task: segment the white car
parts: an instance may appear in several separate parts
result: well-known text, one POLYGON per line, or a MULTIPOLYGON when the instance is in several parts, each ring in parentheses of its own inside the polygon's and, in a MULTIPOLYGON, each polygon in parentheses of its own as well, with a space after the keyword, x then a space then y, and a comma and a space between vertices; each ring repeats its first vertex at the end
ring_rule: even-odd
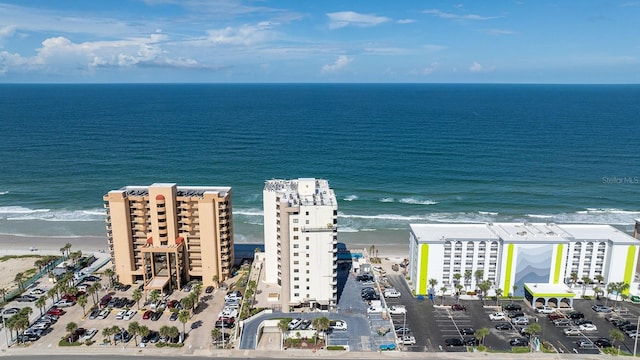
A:
POLYGON ((115 317, 116 320, 122 320, 124 317, 127 311, 126 310, 122 310, 118 312, 115 317))
POLYGON ((91 339, 97 334, 98 330, 94 328, 90 328, 92 329, 87 330, 83 336, 82 339, 85 340, 89 340, 91 339))
POLYGON ((137 311, 135 310, 130 310, 126 312, 123 317, 124 320, 131 320, 137 313, 137 311))
POLYGON ((97 319, 104 319, 110 314, 110 310, 108 309, 105 309, 101 310, 97 317, 97 319))
POLYGON ((415 345, 416 343, 415 337, 413 336, 405 336, 399 341, 404 345, 415 345))
POLYGON ((555 312, 555 309, 551 307, 547 306, 540 306, 535 309, 536 312, 539 313, 546 314, 550 314, 555 312))
POLYGON ((528 325, 529 323, 529 319, 526 317, 519 317, 511 319, 511 323, 515 325, 528 325))
POLYGON ((218 315, 219 318, 234 318, 238 316, 238 311, 235 309, 223 309, 218 315))
POLYGON ((387 298, 397 298, 401 297, 401 293, 398 291, 394 289, 386 289, 384 292, 384 297, 387 298))
POLYGON ((382 312, 382 307, 374 306, 369 306, 371 307, 367 308, 367 313, 375 313, 382 312))
POLYGON ((502 321, 506 320, 505 314, 502 312, 495 312, 497 313, 490 314, 489 317, 491 321, 502 321))
POLYGON ((36 288, 37 289, 33 289, 28 293, 31 295, 41 295, 45 293, 46 293, 46 291, 42 289, 36 288))
POLYGON ((397 306, 393 306, 389 307, 389 313, 393 315, 402 315, 407 313, 406 309, 404 306, 400 305, 395 305, 397 306))
POLYGON ((299 327, 302 321, 302 319, 300 318, 296 318, 292 320, 291 321, 288 325, 288 329, 290 330, 294 330, 299 327))
POLYGON ((59 307, 69 307, 75 305, 75 301, 64 299, 62 299, 54 303, 54 306, 59 307))
POLYGON ((579 328, 571 327, 573 328, 567 328, 563 330, 563 331, 566 336, 577 336, 582 334, 579 328))
POLYGON ((579 330, 581 331, 590 332, 597 331, 597 327, 593 324, 585 323, 587 324, 583 324, 579 325, 579 330))
POLYGON ((345 321, 339 320, 333 320, 331 321, 330 322, 330 328, 334 329, 335 330, 347 330, 347 325, 345 321))

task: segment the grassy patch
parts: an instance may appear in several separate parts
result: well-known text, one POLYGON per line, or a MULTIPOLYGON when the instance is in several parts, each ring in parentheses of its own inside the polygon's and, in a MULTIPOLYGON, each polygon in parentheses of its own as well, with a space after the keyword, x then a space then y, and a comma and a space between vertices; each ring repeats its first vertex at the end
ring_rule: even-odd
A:
POLYGON ((330 345, 332 346, 327 346, 326 349, 329 350, 345 350, 345 347, 344 346, 334 345, 330 345))
POLYGON ((531 350, 527 347, 512 347, 511 353, 529 353, 530 351, 531 350))
POLYGON ((1 257, 0 258, 0 262, 3 262, 12 259, 31 258, 40 258, 43 256, 39 255, 6 255, 1 257))
POLYGON ((79 346, 83 344, 80 342, 75 342, 69 343, 67 339, 62 339, 64 340, 59 340, 61 341, 57 344, 60 346, 79 346))

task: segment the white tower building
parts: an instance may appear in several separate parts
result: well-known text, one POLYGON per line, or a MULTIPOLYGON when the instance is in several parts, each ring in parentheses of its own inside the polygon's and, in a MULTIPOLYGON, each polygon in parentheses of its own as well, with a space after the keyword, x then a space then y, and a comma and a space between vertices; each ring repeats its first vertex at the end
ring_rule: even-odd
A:
POLYGON ((266 182, 263 193, 265 253, 265 265, 264 282, 280 286, 278 302, 283 311, 287 312, 291 306, 306 306, 324 309, 329 309, 337 304, 337 203, 335 195, 326 180, 310 178, 301 178, 296 180, 270 180, 266 182))

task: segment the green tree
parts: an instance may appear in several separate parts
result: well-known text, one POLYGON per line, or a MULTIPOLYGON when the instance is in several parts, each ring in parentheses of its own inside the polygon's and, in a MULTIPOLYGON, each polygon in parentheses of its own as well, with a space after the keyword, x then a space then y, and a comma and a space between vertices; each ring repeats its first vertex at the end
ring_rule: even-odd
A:
POLYGON ((292 319, 286 318, 282 318, 284 319, 280 319, 277 326, 281 333, 281 349, 284 347, 285 337, 286 332, 288 331, 288 327, 291 320, 292 319))
POLYGON ((428 283, 431 288, 432 293, 435 293, 435 287, 438 283, 438 280, 434 278, 428 280, 428 283))
POLYGON ((70 255, 70 250, 72 246, 72 244, 70 243, 66 243, 64 247, 63 248, 66 253, 67 257, 70 255))
POLYGON ((7 292, 8 292, 6 288, 0 288, 0 295, 2 296, 3 302, 6 302, 6 298, 7 292))
POLYGON ((496 300, 496 306, 500 305, 499 304, 499 300, 500 298, 503 294, 503 290, 499 288, 497 288, 493 291, 495 292, 496 300))
POLYGON ((197 304, 198 303, 200 299, 199 298, 202 293, 202 285, 201 283, 198 283, 192 288, 192 292, 190 293, 194 294, 195 300, 195 302, 193 303, 197 304))
POLYGON ((159 333, 161 337, 165 339, 169 337, 170 329, 170 327, 166 325, 164 325, 159 329, 159 333))
POLYGON ((219 279, 220 281, 219 275, 213 275, 212 280, 214 284, 215 287, 217 288, 219 285, 219 279))
POLYGON ((468 290, 468 286, 470 286, 471 279, 473 274, 471 270, 466 270, 464 273, 464 275, 465 289, 468 290))
POLYGON ((442 306, 444 302, 444 298, 447 291, 448 290, 447 287, 444 286, 440 288, 441 294, 441 304, 442 306))
POLYGON ((140 325, 142 326, 139 326, 138 333, 141 337, 145 337, 149 335, 151 331, 148 326, 144 325, 140 325))
POLYGON ((512 293, 510 295, 511 304, 513 301, 513 295, 514 297, 518 288, 518 286, 514 284, 512 287, 512 293))
POLYGON ((474 334, 476 337, 481 339, 482 344, 484 344, 484 340, 487 335, 489 335, 490 331, 488 328, 484 327, 484 328, 477 329, 474 334))
POLYGON ((89 287, 87 292, 92 296, 93 304, 96 305, 98 301, 99 297, 99 290, 100 292, 102 286, 101 285, 99 282, 96 282, 89 286, 89 287))
POLYGON ((460 299, 460 295, 461 291, 463 288, 464 287, 460 284, 456 284, 455 286, 457 293, 456 300, 457 298, 457 303, 459 303, 460 299))
POLYGON ((108 339, 109 344, 111 344, 112 343, 111 338, 112 332, 112 328, 110 327, 105 327, 107 328, 103 328, 102 332, 102 336, 108 339))
POLYGON ((526 328, 525 332, 531 336, 529 337, 532 337, 541 332, 542 329, 540 324, 536 323, 532 323, 526 328))
POLYGON ((182 323, 183 327, 183 334, 186 339, 186 322, 190 319, 190 315, 189 311, 185 310, 181 310, 178 315, 178 321, 180 321, 182 323))
POLYGON ((35 306, 39 308, 41 316, 42 316, 44 312, 44 308, 46 305, 47 296, 46 294, 42 296, 35 301, 35 306))
POLYGON ((182 298, 180 302, 181 302, 183 309, 189 312, 193 309, 194 304, 193 297, 189 296, 182 298))
POLYGON ((82 307, 83 311, 83 316, 86 316, 86 309, 85 309, 88 302, 86 295, 80 295, 77 299, 77 303, 82 307))
POLYGON ((175 338, 179 336, 179 331, 177 327, 173 326, 172 325, 169 329, 169 337, 171 338, 175 338))
POLYGON ((26 277, 24 273, 23 272, 19 272, 15 275, 14 280, 14 281, 18 286, 20 290, 20 291, 24 291, 23 285, 24 287, 24 282, 26 279, 26 277))
POLYGON ((155 304, 158 302, 161 296, 161 292, 156 289, 153 289, 149 294, 149 299, 150 303, 155 304))
POLYGON ((578 283, 577 282, 579 278, 578 274, 575 272, 571 272, 570 275, 570 279, 572 284, 578 283))
POLYGON ((480 291, 482 304, 484 307, 484 299, 487 293, 491 286, 491 282, 487 280, 483 281, 476 285, 480 291))
POLYGON ((137 336, 139 335, 140 325, 137 321, 132 321, 134 322, 129 323, 128 328, 128 332, 134 337, 134 341, 136 346, 138 345, 137 340, 137 336))
POLYGON ((139 303, 143 296, 143 292, 139 289, 135 289, 132 294, 132 299, 136 302, 138 311, 140 309, 139 304, 139 303))
POLYGON ((459 284, 462 277, 463 276, 459 273, 457 272, 453 274, 454 283, 457 284, 459 284))
POLYGON ((78 327, 77 323, 73 322, 68 322, 65 328, 65 330, 70 334, 72 334, 78 327))
POLYGON ((474 274, 474 275, 476 282, 476 287, 483 281, 484 275, 484 271, 482 270, 476 270, 474 274))
MULTIPOLYGON (((111 328, 110 332, 114 335, 117 334, 121 332, 121 328, 119 326, 115 325, 114 324, 111 328)), ((117 344, 117 341, 114 336, 114 343, 117 344)))
POLYGON ((587 285, 591 282, 591 278, 588 276, 584 276, 581 278, 583 287, 582 295, 584 298, 586 291, 587 285))
MULTIPOLYGON (((313 319, 312 321, 312 325, 316 331, 316 332, 321 333, 322 333, 325 339, 326 339, 326 333, 330 328, 330 321, 327 317, 323 316, 322 317, 318 317, 313 319)), ((319 336, 316 336, 316 347, 317 345, 317 337, 319 336)), ((326 342, 325 340, 325 345, 327 345, 326 342)))
POLYGON ((624 340, 624 333, 621 331, 617 329, 611 329, 608 334, 612 344, 615 348, 615 343, 618 342, 620 342, 624 340))
POLYGON ((604 276, 600 274, 598 274, 594 276, 594 280, 598 282, 598 284, 602 284, 600 283, 604 282, 604 276))
POLYGON ((109 288, 113 288, 114 284, 114 280, 115 272, 112 268, 108 268, 104 270, 104 274, 109 280, 109 288))
POLYGON ((222 331, 218 328, 214 327, 211 331, 211 335, 212 341, 213 342, 215 343, 219 341, 222 335, 222 331))

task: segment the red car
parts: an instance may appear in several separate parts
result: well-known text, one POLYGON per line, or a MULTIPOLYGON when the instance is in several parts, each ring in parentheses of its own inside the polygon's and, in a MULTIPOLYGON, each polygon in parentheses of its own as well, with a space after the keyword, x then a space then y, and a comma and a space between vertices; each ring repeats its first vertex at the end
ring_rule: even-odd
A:
POLYGON ((58 308, 52 308, 48 310, 46 314, 50 315, 54 315, 59 316, 63 315, 66 312, 62 309, 58 308))
POLYGON ((451 310, 454 311, 466 311, 466 307, 460 304, 454 304, 451 306, 451 310))
POLYGON ((169 309, 173 309, 178 304, 178 300, 174 300, 176 299, 172 300, 168 303, 167 308, 169 309))
POLYGON ((144 313, 142 318, 146 320, 147 319, 149 319, 154 312, 151 310, 146 310, 148 311, 144 311, 146 312, 144 313))

